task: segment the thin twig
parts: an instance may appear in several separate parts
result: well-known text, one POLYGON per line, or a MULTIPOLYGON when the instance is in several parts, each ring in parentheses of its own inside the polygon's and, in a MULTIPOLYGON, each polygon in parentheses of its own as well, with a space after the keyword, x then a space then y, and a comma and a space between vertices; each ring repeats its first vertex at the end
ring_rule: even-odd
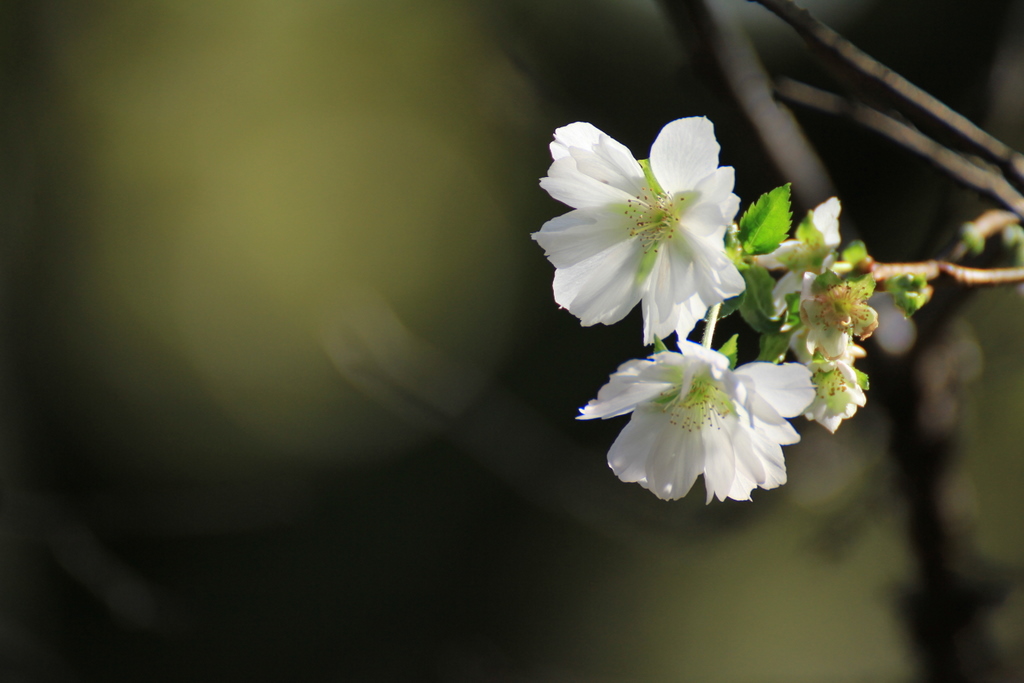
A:
POLYGON ((843 116, 879 134, 920 157, 951 177, 956 183, 985 195, 1019 216, 1024 217, 1024 197, 999 173, 973 163, 965 157, 951 150, 921 133, 911 126, 865 105, 790 79, 780 79, 777 85, 777 94, 784 101, 834 115, 843 116))
POLYGON ((723 17, 708 0, 662 0, 665 9, 681 34, 690 24, 695 28, 697 41, 683 41, 690 44, 695 61, 710 61, 710 67, 715 70, 716 80, 723 83, 753 129, 767 155, 782 177, 792 183, 793 191, 798 202, 809 208, 832 196, 838 195, 826 168, 789 109, 781 105, 773 96, 773 83, 745 33, 737 26, 723 17))
POLYGON ((1024 192, 1024 156, 984 131, 968 119, 865 53, 827 26, 815 19, 812 15, 789 0, 750 0, 759 3, 792 26, 808 45, 853 85, 867 86, 870 90, 887 95, 886 100, 894 108, 924 126, 941 131, 964 146, 965 150, 978 155, 1002 168, 1013 186, 1024 192))
MULTIPOLYGON (((966 231, 970 231, 979 241, 983 242, 994 235, 1013 225, 1018 225, 1021 219, 1014 213, 995 209, 991 209, 981 214, 978 218, 963 225, 961 229, 961 235, 966 231)), ((958 239, 947 249, 945 254, 940 254, 937 258, 954 262, 958 261, 966 256, 970 249, 966 242, 962 239, 958 239)))
POLYGON ((872 263, 868 270, 876 281, 883 281, 904 274, 919 275, 930 281, 942 275, 946 275, 963 287, 995 286, 1024 283, 1024 267, 996 268, 973 268, 935 259, 926 261, 907 263, 872 263))

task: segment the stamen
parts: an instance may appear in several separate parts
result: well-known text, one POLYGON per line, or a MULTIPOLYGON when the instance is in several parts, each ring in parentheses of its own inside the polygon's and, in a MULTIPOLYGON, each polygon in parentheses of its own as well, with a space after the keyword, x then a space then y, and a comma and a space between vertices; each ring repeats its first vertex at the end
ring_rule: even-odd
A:
POLYGON ((713 427, 718 428, 722 419, 735 411, 735 406, 726 394, 714 380, 706 376, 694 379, 690 390, 686 396, 673 402, 665 407, 670 411, 670 423, 691 432, 713 427))
POLYGON ((652 251, 656 252, 661 242, 672 238, 678 225, 681 214, 681 204, 685 201, 684 197, 674 198, 670 195, 656 193, 650 188, 645 187, 638 198, 627 201, 626 217, 634 224, 630 228, 629 235, 640 239, 644 254, 652 251))

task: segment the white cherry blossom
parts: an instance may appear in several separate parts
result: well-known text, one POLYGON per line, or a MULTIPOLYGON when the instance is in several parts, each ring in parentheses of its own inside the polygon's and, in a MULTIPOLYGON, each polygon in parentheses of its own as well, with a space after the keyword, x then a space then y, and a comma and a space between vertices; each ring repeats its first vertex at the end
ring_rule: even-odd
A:
MULTIPOLYGON (((858 407, 863 407, 866 403, 866 397, 853 365, 853 356, 848 353, 842 357, 832 361, 812 362, 808 364, 816 390, 815 398, 808 407, 804 415, 807 419, 818 422, 833 434, 842 421, 851 417, 857 412, 858 407)), ((851 349, 858 348, 852 344, 851 349)))
POLYGON ((718 167, 719 148, 711 122, 701 116, 676 120, 664 127, 653 144, 648 166, 637 161, 627 148, 588 123, 577 122, 558 129, 550 148, 554 161, 540 186, 574 210, 546 222, 540 231, 532 235, 556 269, 553 287, 556 302, 578 317, 584 326, 619 322, 639 302, 642 308, 645 344, 677 332, 683 339, 711 306, 744 291, 744 280, 725 252, 724 235, 739 209, 739 198, 733 194, 734 174, 732 167, 718 167))
POLYGON ((705 475, 706 498, 749 500, 751 491, 757 487, 772 489, 786 482, 786 470, 781 446, 799 442, 799 435, 786 419, 802 414, 815 396, 808 369, 801 365, 753 362, 730 371, 727 356, 689 341, 679 341, 679 352, 661 351, 649 359, 629 361, 620 366, 594 400, 581 409, 580 419, 607 418, 632 413, 631 419, 609 450, 608 463, 620 480, 639 483, 663 500, 685 497, 699 475, 705 475))

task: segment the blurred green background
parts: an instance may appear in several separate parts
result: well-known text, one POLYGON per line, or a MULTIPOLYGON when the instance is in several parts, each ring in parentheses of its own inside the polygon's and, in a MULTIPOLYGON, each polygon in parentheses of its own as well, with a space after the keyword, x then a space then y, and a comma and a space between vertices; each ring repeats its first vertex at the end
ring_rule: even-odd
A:
MULTIPOLYGON (((644 0, 212 0, 7 0, 0 5, 0 311, 3 315, 0 405, 0 679, 23 681, 787 681, 904 681, 915 671, 898 605, 911 577, 898 498, 885 457, 886 417, 871 405, 834 437, 798 419, 805 441, 788 451, 790 484, 747 503, 704 504, 700 492, 671 505, 613 477, 603 457, 623 421, 583 425, 572 418, 620 362, 642 354, 637 316, 614 328, 584 329, 550 300, 551 268, 528 235, 564 209, 538 189, 553 128, 577 120, 590 121, 644 156, 661 125, 679 116, 710 116, 745 203, 779 183, 735 109, 690 66, 690 56, 655 3, 644 0)), ((992 613, 993 639, 1010 671, 1024 668, 1024 597, 1014 583, 1024 567, 1021 521, 1024 300, 1014 291, 979 292, 955 331, 967 393, 951 516, 977 574, 1009 582, 1005 599, 992 613)), ((1023 77, 1021 2, 819 0, 810 7, 868 51, 1016 146, 1024 146, 1023 77)), ((843 122, 801 115, 842 195, 844 215, 882 259, 911 259, 930 253, 985 205, 894 148, 843 122)), ((779 20, 740 0, 720 6, 750 30, 772 69, 833 87, 779 20)))

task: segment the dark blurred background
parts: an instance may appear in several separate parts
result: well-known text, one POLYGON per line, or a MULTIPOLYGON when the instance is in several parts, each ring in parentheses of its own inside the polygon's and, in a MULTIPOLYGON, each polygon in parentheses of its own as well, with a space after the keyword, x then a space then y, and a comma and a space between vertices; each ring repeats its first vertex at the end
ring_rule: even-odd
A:
MULTIPOLYGON (((893 425, 872 402, 834 436, 800 418, 803 443, 787 450, 791 483, 745 503, 704 503, 702 489, 672 504, 616 480, 604 462, 607 449, 625 420, 579 424, 573 417, 621 361, 644 355, 636 312, 620 326, 585 329, 551 301, 551 267, 528 235, 564 209, 539 190, 554 127, 589 120, 644 157, 660 127, 678 116, 710 116, 745 204, 781 182, 734 105, 702 71, 654 0, 215 0, 4 0, 0 19, 0 681, 594 681, 810 682, 911 680, 916 664, 901 618, 900 597, 912 581, 900 502, 884 450, 893 425)), ((953 329, 965 390, 948 514, 965 563, 1000 589, 987 621, 991 646, 1007 677, 1024 672, 1023 500, 1024 300, 1012 289, 978 292, 953 329)), ((1024 15, 1021 1, 819 0, 806 5, 869 52, 1018 148, 1024 146, 1024 15)), ((877 259, 927 257, 987 205, 900 150, 843 121, 799 112, 841 195, 844 225, 856 226, 877 259)), ((721 0, 724 16, 746 28, 772 71, 835 89, 788 28, 757 5, 721 0)))

